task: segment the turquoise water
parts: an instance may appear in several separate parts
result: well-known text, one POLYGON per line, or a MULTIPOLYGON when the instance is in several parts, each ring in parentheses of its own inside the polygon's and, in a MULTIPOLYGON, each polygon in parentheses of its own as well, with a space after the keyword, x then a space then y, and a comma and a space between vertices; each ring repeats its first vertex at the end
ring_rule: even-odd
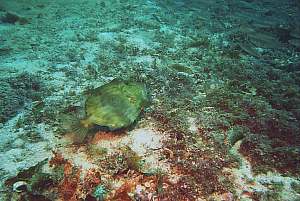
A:
MULTIPOLYGON (((205 200, 299 200, 300 124, 300 2, 296 0, 279 1, 275 0, 210 0, 180 0, 168 1, 148 0, 113 1, 99 0, 60 1, 38 0, 0 0, 0 200, 162 200, 166 201, 205 200), (146 88, 149 101, 139 109, 140 116, 129 121, 133 124, 113 131, 103 125, 84 128, 83 121, 87 115, 86 99, 92 96, 93 90, 115 79, 140 83, 146 88), (80 131, 89 129, 87 136, 78 143, 75 128, 80 131)), ((127 93, 126 100, 133 104, 136 98, 127 93)), ((124 104, 116 95, 111 102, 124 104)), ((100 118, 108 119, 117 118, 108 115, 100 118)), ((104 109, 95 106, 95 113, 104 109)), ((104 108, 111 107, 109 103, 104 108)))

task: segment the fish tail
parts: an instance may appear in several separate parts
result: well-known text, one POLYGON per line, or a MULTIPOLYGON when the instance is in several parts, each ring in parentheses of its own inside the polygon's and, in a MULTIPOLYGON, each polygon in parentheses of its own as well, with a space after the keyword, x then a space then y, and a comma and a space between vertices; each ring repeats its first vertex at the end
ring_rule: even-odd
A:
POLYGON ((62 127, 69 132, 75 134, 74 137, 74 142, 76 143, 80 143, 84 142, 89 130, 90 129, 81 123, 82 120, 78 117, 74 115, 63 115, 61 118, 62 127))
POLYGON ((74 140, 74 142, 79 143, 85 142, 83 141, 85 140, 88 133, 89 129, 81 124, 79 119, 77 122, 77 123, 72 126, 72 131, 75 135, 74 140))

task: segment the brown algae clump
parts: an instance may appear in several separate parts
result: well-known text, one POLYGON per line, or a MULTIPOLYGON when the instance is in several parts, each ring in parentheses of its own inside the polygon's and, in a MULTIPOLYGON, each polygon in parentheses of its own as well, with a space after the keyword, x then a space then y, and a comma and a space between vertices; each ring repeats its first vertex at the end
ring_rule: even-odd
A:
POLYGON ((92 90, 88 92, 87 98, 85 102, 85 111, 86 115, 85 118, 75 121, 70 129, 78 135, 75 137, 79 139, 75 141, 83 141, 89 129, 98 126, 103 127, 111 131, 116 130, 130 126, 138 117, 142 109, 148 101, 146 89, 142 84, 134 82, 124 81, 118 80, 114 80, 109 83, 92 90))

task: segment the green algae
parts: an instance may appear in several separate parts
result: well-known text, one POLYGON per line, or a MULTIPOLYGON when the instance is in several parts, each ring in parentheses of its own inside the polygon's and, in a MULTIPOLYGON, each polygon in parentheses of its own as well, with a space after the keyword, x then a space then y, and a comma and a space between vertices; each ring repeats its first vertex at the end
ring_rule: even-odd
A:
POLYGON ((140 171, 142 166, 142 157, 140 156, 128 146, 123 146, 125 147, 121 147, 121 150, 124 158, 128 167, 128 169, 138 171, 140 171))
POLYGON ((89 144, 87 147, 87 153, 93 157, 94 158, 100 158, 101 161, 106 156, 108 152, 107 148, 103 147, 98 147, 97 145, 93 144, 89 144))
POLYGON ((41 192, 46 189, 47 189, 55 183, 55 180, 53 180, 52 175, 48 173, 39 172, 39 173, 33 175, 29 181, 31 189, 31 191, 36 192, 41 192))

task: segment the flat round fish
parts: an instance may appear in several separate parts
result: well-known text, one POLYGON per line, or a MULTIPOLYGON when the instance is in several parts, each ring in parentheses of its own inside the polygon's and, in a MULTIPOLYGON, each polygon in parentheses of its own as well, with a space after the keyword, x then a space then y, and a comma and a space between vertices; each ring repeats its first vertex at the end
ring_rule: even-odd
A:
POLYGON ((88 96, 85 107, 87 116, 87 121, 94 124, 107 127, 112 130, 121 128, 126 127, 133 123, 136 120, 140 113, 142 108, 145 104, 147 100, 146 90, 144 86, 138 83, 113 80, 113 81, 94 90, 93 90, 92 94, 88 96))

